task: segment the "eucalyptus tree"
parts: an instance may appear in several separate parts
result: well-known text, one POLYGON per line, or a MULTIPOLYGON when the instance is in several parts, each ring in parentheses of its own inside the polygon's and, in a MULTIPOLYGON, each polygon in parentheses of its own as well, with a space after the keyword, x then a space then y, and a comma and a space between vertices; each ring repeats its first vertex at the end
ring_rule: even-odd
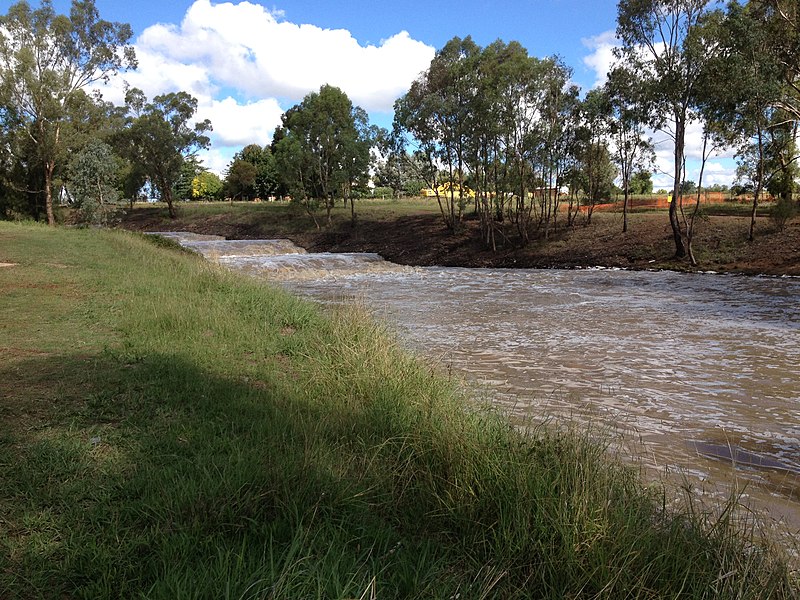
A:
POLYGON ((612 116, 612 107, 610 98, 604 89, 598 88, 588 92, 579 107, 580 121, 576 151, 581 171, 584 191, 587 201, 586 224, 590 226, 595 206, 610 196, 613 186, 613 181, 617 174, 612 164, 608 143, 611 132, 612 116))
MULTIPOLYGON (((639 89, 634 83, 635 79, 626 69, 617 66, 608 75, 608 79, 604 87, 608 98, 611 119, 609 126, 615 160, 618 167, 623 195, 623 233, 628 232, 628 207, 634 173, 644 173, 649 181, 655 159, 654 148, 651 138, 645 136, 645 117, 640 110, 639 89)), ((652 181, 650 181, 650 189, 646 193, 652 192, 652 181)))
POLYGON ((454 232, 461 220, 465 206, 464 183, 472 145, 472 129, 477 125, 475 107, 477 92, 475 75, 480 54, 480 49, 469 36, 464 39, 454 37, 436 54, 429 67, 411 86, 408 92, 395 103, 394 129, 398 140, 410 141, 403 135, 408 134, 426 161, 425 178, 435 192, 443 219, 448 229, 454 232), (440 180, 438 170, 439 165, 446 169, 450 184, 449 190, 443 199, 439 192, 440 180))
POLYGON ((535 118, 536 72, 538 61, 528 56, 527 51, 517 42, 508 43, 498 40, 482 50, 477 73, 478 91, 475 110, 478 117, 474 131, 475 173, 478 182, 476 194, 484 242, 493 249, 497 248, 496 234, 505 218, 507 208, 509 220, 518 223, 521 214, 519 202, 513 199, 525 199, 530 185, 530 166, 526 156, 525 140, 530 136, 535 118))
POLYGON ((770 41, 770 52, 779 65, 781 79, 785 85, 783 94, 778 106, 795 122, 800 121, 800 8, 796 0, 750 0, 746 7, 757 20, 760 28, 764 30, 766 39, 770 41))
POLYGON ((411 83, 409 91, 394 103, 393 138, 396 148, 392 151, 412 168, 416 174, 435 194, 443 221, 448 230, 454 231, 457 225, 456 210, 439 192, 442 180, 439 167, 440 161, 439 157, 443 155, 443 139, 439 132, 439 117, 435 109, 434 93, 430 88, 426 73, 411 83))
MULTIPOLYGON (((761 7, 756 3, 741 5, 734 2, 729 4, 724 14, 720 11, 706 21, 696 42, 696 53, 703 53, 712 43, 719 49, 709 63, 705 78, 701 80, 701 114, 717 122, 716 129, 724 134, 729 142, 738 146, 739 175, 750 182, 753 195, 749 233, 749 240, 754 240, 757 207, 763 191, 773 177, 767 170, 769 149, 775 150, 777 146, 769 144, 772 130, 776 132, 787 123, 791 123, 791 119, 784 120, 777 115, 787 114, 782 108, 787 84, 783 77, 784 69, 778 54, 774 52, 773 33, 764 21, 761 7)), ((794 149, 791 144, 778 151, 794 149)))
POLYGON ((199 150, 209 148, 210 140, 206 134, 212 130, 210 120, 191 123, 197 108, 197 100, 186 92, 171 93, 157 96, 149 103, 140 89, 131 89, 126 96, 129 118, 126 128, 121 134, 127 157, 143 171, 158 191, 162 200, 167 203, 170 217, 175 219, 174 194, 184 163, 194 157, 199 150))
POLYGON ((686 135, 687 127, 694 117, 696 87, 708 60, 714 55, 714 47, 707 48, 705 53, 687 52, 687 44, 707 13, 710 0, 620 0, 618 6, 617 35, 624 44, 616 54, 629 73, 636 76, 635 83, 641 90, 641 105, 648 117, 648 124, 668 135, 673 140, 673 199, 669 209, 669 217, 675 248, 675 258, 683 258, 686 254, 684 234, 678 212, 681 196, 681 183, 684 177, 686 135))
POLYGON ((570 72, 554 58, 540 59, 528 56, 527 51, 515 41, 504 46, 496 44, 488 48, 495 63, 496 80, 492 83, 498 87, 494 105, 488 113, 497 115, 495 130, 499 143, 496 158, 503 171, 503 177, 498 177, 495 188, 500 195, 511 194, 507 212, 523 244, 528 243, 534 222, 545 226, 546 233, 553 210, 549 211, 553 181, 558 178, 553 168, 558 162, 555 157, 560 156, 559 136, 568 120, 564 111, 564 90, 570 72), (535 219, 537 204, 539 220, 535 219))
POLYGON ((110 146, 99 140, 92 140, 79 152, 75 155, 69 165, 69 190, 75 201, 78 213, 83 222, 106 226, 113 223, 118 213, 120 196, 119 187, 120 158, 116 157, 110 146))
POLYGON ((732 2, 727 6, 725 17, 720 26, 718 42, 724 50, 724 61, 718 61, 719 85, 716 95, 710 97, 731 132, 740 138, 739 152, 740 174, 755 194, 751 220, 750 239, 753 235, 759 191, 763 188, 785 200, 791 198, 798 172, 797 128, 800 121, 800 8, 795 0, 751 0, 744 4, 732 2))
POLYGON ((249 144, 234 155, 233 162, 240 160, 248 163, 255 168, 255 175, 247 194, 257 198, 265 199, 277 193, 278 189, 278 175, 276 169, 275 161, 270 145, 262 147, 257 144, 249 144))
POLYGON ((256 186, 258 174, 257 166, 249 161, 239 157, 235 157, 228 166, 225 174, 224 189, 225 196, 231 200, 239 199, 242 200, 254 198, 256 192, 256 186))
POLYGON ((575 143, 578 108, 578 87, 568 83, 573 72, 557 56, 541 60, 540 84, 541 94, 536 127, 530 139, 533 167, 534 185, 539 188, 534 195, 538 200, 539 215, 538 224, 546 239, 551 226, 556 228, 560 202, 560 190, 575 143))
POLYGON ((798 186, 798 179, 800 179, 800 152, 797 142, 799 121, 790 118, 784 110, 779 108, 773 112, 771 122, 768 128, 768 139, 765 146, 767 179, 765 186, 770 194, 782 201, 791 201, 798 186))
POLYGON ((99 81, 106 81, 120 70, 136 66, 134 49, 128 43, 133 34, 129 25, 102 20, 93 0, 73 0, 69 16, 57 14, 50 0, 44 0, 39 8, 34 10, 24 1, 12 5, 6 15, 0 17, 0 83, 4 117, 11 120, 21 129, 35 151, 35 159, 41 167, 42 180, 48 224, 54 225, 53 196, 53 179, 64 141, 64 132, 70 105, 78 95, 99 81))
POLYGON ((396 102, 394 129, 396 138, 415 145, 417 155, 425 158, 427 183, 436 193, 444 223, 451 230, 456 230, 465 208, 464 183, 469 181, 475 192, 475 208, 479 215, 485 243, 494 249, 500 222, 510 222, 522 244, 527 243, 535 228, 541 228, 545 237, 558 215, 558 188, 564 172, 572 131, 577 89, 568 83, 571 72, 558 58, 531 58, 519 43, 497 41, 482 50, 469 38, 455 38, 449 41, 405 95, 396 102), (452 184, 445 195, 439 193, 440 169, 445 171, 444 179, 452 184))
MULTIPOLYGON (((331 224, 331 212, 336 197, 348 199, 355 181, 360 177, 367 177, 370 150, 372 143, 365 111, 354 106, 345 93, 337 87, 324 84, 319 91, 308 94, 301 103, 289 109, 282 117, 282 126, 275 131, 274 153, 279 176, 291 195, 303 204, 312 216, 315 203, 320 199, 326 208, 327 222, 331 224)), ((352 215, 355 220, 355 211, 351 204, 352 215)))

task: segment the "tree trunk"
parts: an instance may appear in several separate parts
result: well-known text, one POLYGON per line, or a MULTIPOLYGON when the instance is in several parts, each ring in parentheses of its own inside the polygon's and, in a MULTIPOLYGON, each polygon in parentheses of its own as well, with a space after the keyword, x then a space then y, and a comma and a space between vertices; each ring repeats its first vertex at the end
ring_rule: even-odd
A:
POLYGON ((681 186, 683 178, 683 162, 685 142, 685 122, 676 117, 675 147, 674 156, 674 174, 673 197, 669 207, 669 218, 675 245, 675 259, 683 259, 686 255, 686 250, 683 241, 682 232, 677 210, 681 191, 681 186))
POLYGON ((629 191, 627 185, 625 185, 623 200, 623 227, 622 232, 625 233, 628 231, 628 211, 629 195, 629 191))
POLYGON ((345 202, 347 202, 347 197, 349 196, 350 205, 351 209, 351 224, 354 229, 357 221, 354 202, 354 198, 351 192, 353 190, 349 190, 345 195, 345 202))
POLYGON ((44 168, 45 182, 45 200, 48 225, 54 227, 56 224, 53 205, 52 188, 53 175, 55 167, 55 161, 47 161, 44 168))
POLYGON ((333 201, 330 195, 326 195, 326 223, 329 228, 332 224, 332 218, 331 214, 333 201))
POLYGON ((756 179, 756 186, 754 192, 754 197, 751 211, 751 215, 748 239, 750 242, 754 241, 754 235, 758 201, 763 186, 764 156, 763 134, 761 129, 759 126, 758 135, 758 148, 759 154, 758 159, 756 179))
POLYGON ((168 187, 162 190, 162 199, 167 203, 169 216, 172 220, 178 217, 175 209, 171 191, 168 187))

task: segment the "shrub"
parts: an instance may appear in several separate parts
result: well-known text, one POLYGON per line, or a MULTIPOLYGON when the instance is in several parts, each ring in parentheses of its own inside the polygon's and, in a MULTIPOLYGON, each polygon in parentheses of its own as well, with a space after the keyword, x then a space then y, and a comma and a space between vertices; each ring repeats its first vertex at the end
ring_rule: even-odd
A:
POLYGON ((774 205, 770 213, 770 218, 776 227, 778 231, 783 231, 787 223, 798 214, 798 206, 793 200, 781 198, 774 205))

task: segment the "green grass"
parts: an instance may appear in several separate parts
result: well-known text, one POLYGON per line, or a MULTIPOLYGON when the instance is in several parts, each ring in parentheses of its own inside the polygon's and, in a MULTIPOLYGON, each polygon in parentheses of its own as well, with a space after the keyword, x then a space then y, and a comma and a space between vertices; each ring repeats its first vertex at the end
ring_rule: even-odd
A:
POLYGON ((392 337, 357 309, 329 314, 271 287, 218 270, 197 257, 124 232, 64 230, 0 223, 0 261, 17 265, 0 269, 0 415, 5 426, 0 436, 0 597, 19 598, 768 598, 797 597, 797 589, 782 557, 730 511, 716 517, 691 507, 671 512, 657 488, 644 489, 634 471, 614 463, 587 433, 538 426, 522 433, 500 416, 466 402, 458 387, 397 348, 392 337))

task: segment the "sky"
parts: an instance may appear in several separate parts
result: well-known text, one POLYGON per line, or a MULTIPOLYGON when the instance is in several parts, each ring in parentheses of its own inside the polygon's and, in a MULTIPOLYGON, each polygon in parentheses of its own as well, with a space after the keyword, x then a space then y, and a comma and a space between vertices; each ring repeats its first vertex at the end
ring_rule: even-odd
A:
MULTIPOLYGON (((436 51, 454 36, 470 36, 482 47, 498 39, 520 42, 532 56, 543 57, 559 55, 573 71, 572 81, 586 91, 601 83, 610 64, 615 40, 616 1, 610 0, 407 0, 403 2, 292 0, 219 2, 215 0, 95 0, 101 19, 130 23, 139 65, 136 71, 126 72, 101 91, 106 100, 122 105, 125 84, 142 89, 149 98, 162 93, 185 90, 198 99, 197 119, 211 119, 213 129, 211 150, 200 155, 206 167, 221 175, 235 152, 250 143, 268 144, 283 112, 326 83, 342 88, 354 103, 368 111, 373 124, 391 128, 393 103, 428 66, 436 51)), ((657 189, 671 187, 671 144, 661 136, 655 136, 659 170, 653 178, 657 189)), ((707 167, 703 185, 732 182, 734 165, 730 159, 716 158, 707 167)), ((697 158, 700 146, 700 131, 693 129, 687 141, 688 158, 697 158)), ((69 13, 69 0, 52 1, 59 13, 69 13)), ((696 178, 697 165, 690 160, 688 179, 696 178)), ((0 11, 5 14, 12 2, 0 0, 0 11)), ((28 0, 35 8, 39 0, 28 0)))

